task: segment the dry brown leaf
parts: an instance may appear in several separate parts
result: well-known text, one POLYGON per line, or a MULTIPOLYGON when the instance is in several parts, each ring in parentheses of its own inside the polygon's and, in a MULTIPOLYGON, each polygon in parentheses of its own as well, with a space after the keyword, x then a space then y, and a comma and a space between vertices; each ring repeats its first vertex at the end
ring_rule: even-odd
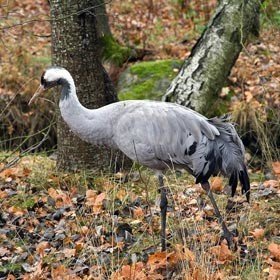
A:
POLYGON ((50 245, 48 241, 42 241, 42 242, 36 245, 36 251, 41 257, 43 259, 45 254, 45 250, 51 247, 50 246, 50 245))
POLYGON ((273 268, 278 269, 280 270, 280 262, 277 262, 273 261, 270 257, 269 259, 265 261, 266 263, 270 264, 273 268))
POLYGON ((7 280, 15 280, 16 279, 14 275, 10 274, 9 274, 6 279, 7 280))
POLYGON ((12 207, 9 207, 7 211, 10 213, 11 213, 17 216, 22 216, 28 212, 26 211, 28 210, 24 209, 14 206, 10 206, 12 207))
POLYGON ((117 242, 116 247, 118 250, 123 251, 124 247, 125 247, 125 243, 123 242, 117 242))
POLYGON ((6 169, 0 173, 0 177, 4 179, 6 179, 10 177, 13 178, 20 177, 24 177, 28 176, 31 172, 31 170, 27 168, 23 167, 25 168, 12 167, 14 168, 10 168, 6 169))
POLYGON ((72 206, 72 201, 68 194, 68 193, 63 192, 62 190, 51 188, 48 189, 48 193, 55 201, 57 209, 58 208, 69 206, 72 206))
POLYGON ((231 250, 228 248, 227 243, 227 242, 223 240, 221 244, 210 248, 209 249, 210 254, 212 254, 217 260, 216 262, 220 264, 222 264, 232 260, 233 258, 233 256, 231 250))
POLYGON ((126 265, 122 266, 121 270, 113 273, 110 279, 115 280, 125 280, 132 279, 139 280, 152 279, 147 277, 144 272, 144 264, 141 262, 137 262, 137 263, 130 265, 126 265))
POLYGON ((180 260, 178 254, 174 252, 166 253, 168 252, 155 252, 154 254, 150 255, 148 260, 147 265, 151 268, 149 269, 153 272, 156 270, 165 268, 163 269, 165 269, 168 267, 174 267, 178 262, 180 260))
POLYGON ((0 173, 0 177, 4 179, 5 179, 12 176, 16 175, 19 171, 19 168, 10 168, 6 169, 0 173))
POLYGON ((0 247, 0 257, 4 257, 3 256, 10 253, 11 252, 7 249, 3 247, 0 247))
POLYGON ((103 206, 103 201, 106 197, 106 193, 104 192, 97 195, 97 194, 95 191, 89 190, 86 193, 86 199, 87 197, 86 205, 92 207, 92 210, 94 214, 99 214, 102 212, 103 206))
POLYGON ((0 199, 6 198, 8 196, 8 192, 5 190, 1 191, 0 189, 0 199))
POLYGON ((223 190, 223 185, 222 181, 220 177, 214 177, 210 185, 211 185, 211 190, 214 192, 219 192, 223 190))
POLYGON ((251 92, 249 91, 245 91, 244 93, 246 98, 246 102, 249 103, 250 103, 253 98, 253 96, 251 92))
POLYGON ((270 268, 269 269, 269 275, 268 280, 279 280, 280 278, 280 269, 276 269, 272 267, 270 268))
POLYGON ((272 162, 272 167, 274 172, 276 176, 280 176, 280 162, 278 161, 276 162, 272 162))
POLYGON ((221 280, 226 279, 225 273, 222 269, 221 271, 217 271, 214 275, 214 279, 217 280, 221 280))
POLYGON ((280 262, 275 262, 271 260, 270 264, 273 266, 269 269, 269 279, 273 280, 278 279, 280 279, 280 262))
POLYGON ((143 219, 144 217, 144 212, 142 208, 140 207, 135 207, 132 209, 133 213, 133 217, 139 219, 143 219))
POLYGON ((257 239, 263 239, 265 234, 265 231, 266 230, 257 228, 255 229, 251 232, 254 238, 257 239))
POLYGON ((269 244, 268 249, 271 254, 276 260, 280 261, 280 245, 274 243, 270 243, 270 246, 269 244))
POLYGON ((52 279, 69 279, 69 270, 63 265, 59 265, 56 267, 52 267, 51 269, 51 273, 52 279))
POLYGON ((54 200, 56 200, 60 198, 59 192, 58 194, 58 191, 51 187, 51 188, 48 189, 48 193, 50 197, 51 196, 54 200))
POLYGON ((266 180, 268 181, 264 181, 263 184, 264 187, 271 187, 278 188, 280 184, 279 181, 275 180, 266 180))
POLYGON ((62 253, 66 256, 64 257, 69 258, 75 256, 76 252, 76 249, 66 248, 65 247, 62 251, 62 253))
POLYGON ((177 244, 175 245, 176 249, 176 254, 177 254, 179 259, 182 260, 186 260, 191 263, 195 261, 196 259, 194 252, 193 252, 187 247, 181 244, 177 244))

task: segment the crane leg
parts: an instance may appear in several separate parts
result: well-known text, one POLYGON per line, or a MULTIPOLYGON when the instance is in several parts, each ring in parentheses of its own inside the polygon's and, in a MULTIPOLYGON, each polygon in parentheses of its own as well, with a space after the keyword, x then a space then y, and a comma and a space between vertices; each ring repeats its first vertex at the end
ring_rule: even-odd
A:
POLYGON ((166 217, 168 202, 166 194, 167 194, 167 190, 165 186, 164 187, 163 176, 161 175, 158 176, 159 179, 161 196, 160 204, 161 214, 161 241, 162 251, 165 251, 166 249, 166 217))
POLYGON ((212 192, 210 186, 209 182, 207 181, 208 182, 201 183, 202 188, 206 191, 209 198, 214 208, 215 215, 216 215, 222 227, 223 231, 224 238, 227 240, 229 248, 232 244, 233 240, 233 234, 229 231, 221 214, 219 210, 215 200, 212 192))

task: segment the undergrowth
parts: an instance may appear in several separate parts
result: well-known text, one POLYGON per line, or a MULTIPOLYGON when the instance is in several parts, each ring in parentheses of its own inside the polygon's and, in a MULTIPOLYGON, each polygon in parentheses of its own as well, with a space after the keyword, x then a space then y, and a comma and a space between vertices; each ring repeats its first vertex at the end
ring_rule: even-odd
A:
MULTIPOLYGON (((35 275, 34 268, 38 270, 38 260, 43 265, 39 267, 46 277, 61 273, 65 275, 78 275, 83 276, 90 275, 104 279, 119 275, 125 274, 126 268, 137 263, 145 267, 144 271, 152 273, 150 265, 157 265, 150 258, 159 258, 158 262, 162 261, 160 252, 160 217, 158 183, 152 172, 145 169, 133 168, 128 173, 106 174, 95 174, 88 172, 65 173, 55 170, 55 162, 44 155, 24 156, 17 166, 7 169, 0 173, 1 182, 0 203, 2 214, 0 222, 4 231, 0 237, 6 251, 7 260, 14 257, 18 265, 10 264, 3 259, 0 268, 0 275, 35 275)), ((164 271, 159 265, 158 273, 164 275, 168 273, 175 279, 229 279, 233 276, 243 279, 263 279, 265 269, 270 267, 265 261, 268 255, 267 248, 270 242, 279 242, 279 230, 277 230, 279 207, 276 197, 268 196, 258 198, 253 195, 250 208, 245 206, 239 194, 230 204, 222 189, 215 194, 218 205, 232 230, 238 230, 238 251, 225 251, 226 257, 221 257, 216 250, 226 250, 220 248, 221 229, 215 217, 209 200, 199 185, 194 185, 193 178, 186 173, 169 171, 166 176, 165 183, 169 191, 168 221, 167 225, 168 241, 168 251, 170 255, 170 263, 177 263, 174 267, 169 265, 164 271), (257 228, 263 228, 266 235, 262 238, 254 238, 252 232, 257 228)), ((258 190, 253 183, 252 194, 258 194, 258 190)), ((221 183, 226 186, 226 179, 221 183)))

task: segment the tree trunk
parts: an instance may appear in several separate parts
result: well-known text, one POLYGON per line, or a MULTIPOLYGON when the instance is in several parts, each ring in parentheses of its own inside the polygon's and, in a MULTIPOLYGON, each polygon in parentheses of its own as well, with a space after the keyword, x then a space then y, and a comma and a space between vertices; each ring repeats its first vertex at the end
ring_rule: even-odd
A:
POLYGON ((98 4, 96 8, 96 26, 99 37, 108 36, 112 36, 112 34, 110 28, 106 11, 106 5, 103 0, 96 1, 98 4))
POLYGON ((193 48, 189 57, 185 61, 181 69, 176 77, 172 82, 169 88, 163 98, 164 101, 172 101, 191 108, 204 114, 208 114, 212 112, 219 93, 224 85, 227 78, 250 32, 255 31, 258 20, 260 5, 260 0, 233 0, 229 1, 221 0, 219 5, 216 11, 202 35, 193 48))
MULTIPOLYGON (((55 0, 50 0, 51 7, 52 41, 52 57, 53 65, 63 66, 70 72, 74 79, 77 89, 77 94, 81 103, 88 108, 95 108, 103 106, 111 102, 117 101, 116 93, 110 80, 100 61, 100 54, 101 48, 99 44, 99 39, 97 34, 95 12, 95 7, 99 5, 101 1, 95 0, 71 0, 67 1, 55 0)), ((112 155, 111 150, 103 147, 96 147, 84 142, 72 133, 67 125, 63 120, 58 109, 57 114, 58 158, 57 164, 59 169, 66 170, 75 170, 81 168, 99 169, 110 165, 112 155)))

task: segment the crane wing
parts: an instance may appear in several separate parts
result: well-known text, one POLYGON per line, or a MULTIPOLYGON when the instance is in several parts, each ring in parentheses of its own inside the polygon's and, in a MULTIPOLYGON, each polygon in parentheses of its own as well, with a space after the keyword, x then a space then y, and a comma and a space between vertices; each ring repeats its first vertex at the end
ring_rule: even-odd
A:
POLYGON ((200 147, 198 152, 197 146, 203 144, 205 138, 212 140, 220 133, 215 126, 208 122, 206 118, 195 112, 182 106, 170 103, 143 101, 137 102, 127 102, 122 109, 122 114, 118 121, 114 131, 114 140, 119 149, 123 151, 126 155, 139 163, 150 167, 154 169, 162 169, 166 168, 166 164, 171 162, 177 165, 182 165, 190 171, 192 170, 192 157, 203 152, 203 148, 200 147))

